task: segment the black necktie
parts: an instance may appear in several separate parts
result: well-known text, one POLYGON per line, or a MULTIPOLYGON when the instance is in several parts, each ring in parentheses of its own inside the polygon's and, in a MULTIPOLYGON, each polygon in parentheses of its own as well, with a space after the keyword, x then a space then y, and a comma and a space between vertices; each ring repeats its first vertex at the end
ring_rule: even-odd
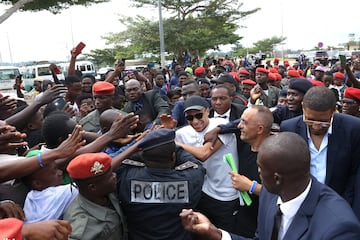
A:
POLYGON ((228 117, 219 115, 215 118, 221 118, 226 119, 228 117))
POLYGON ((276 215, 274 217, 274 224, 272 234, 271 240, 278 240, 278 235, 281 224, 282 214, 279 203, 278 205, 276 215))
POLYGON ((134 112, 138 112, 142 110, 143 106, 140 102, 138 102, 134 104, 134 112))

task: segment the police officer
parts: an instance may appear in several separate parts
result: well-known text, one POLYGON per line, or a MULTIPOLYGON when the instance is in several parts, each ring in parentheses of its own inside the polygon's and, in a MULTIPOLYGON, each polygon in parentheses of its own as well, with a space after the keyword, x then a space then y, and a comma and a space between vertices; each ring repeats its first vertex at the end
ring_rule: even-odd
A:
POLYGON ((148 239, 191 239, 190 233, 186 232, 183 228, 179 216, 181 209, 185 207, 189 208, 197 205, 200 199, 205 171, 195 158, 181 148, 176 146, 174 140, 176 131, 163 128, 149 133, 139 144, 138 147, 142 152, 142 162, 131 160, 124 160, 121 166, 116 170, 118 178, 118 195, 120 202, 127 218, 129 233, 129 239, 137 240, 148 239))

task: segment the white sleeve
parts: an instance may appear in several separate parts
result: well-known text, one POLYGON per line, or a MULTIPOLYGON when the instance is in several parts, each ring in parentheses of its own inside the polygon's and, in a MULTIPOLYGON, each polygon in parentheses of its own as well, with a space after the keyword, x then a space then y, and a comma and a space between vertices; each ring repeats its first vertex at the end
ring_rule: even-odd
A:
POLYGON ((222 236, 221 240, 231 240, 231 237, 229 233, 228 232, 221 229, 218 229, 221 231, 222 235, 222 236))

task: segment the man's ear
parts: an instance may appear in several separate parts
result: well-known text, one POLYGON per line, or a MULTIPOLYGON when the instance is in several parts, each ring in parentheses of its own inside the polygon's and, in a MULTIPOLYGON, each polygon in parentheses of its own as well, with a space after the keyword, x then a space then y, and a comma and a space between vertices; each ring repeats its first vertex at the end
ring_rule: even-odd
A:
POLYGON ((282 177, 279 173, 275 172, 274 175, 274 181, 277 186, 281 185, 282 183, 282 177))

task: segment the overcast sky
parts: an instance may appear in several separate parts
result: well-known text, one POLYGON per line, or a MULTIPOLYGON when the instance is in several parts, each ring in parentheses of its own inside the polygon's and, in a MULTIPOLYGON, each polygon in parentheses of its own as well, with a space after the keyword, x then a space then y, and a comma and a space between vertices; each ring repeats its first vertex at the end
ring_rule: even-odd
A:
MULTIPOLYGON (((92 49, 105 47, 105 41, 100 38, 107 33, 123 31, 125 27, 118 21, 118 14, 123 14, 129 16, 142 15, 157 20, 158 13, 157 9, 135 9, 130 7, 129 0, 112 0, 111 2, 94 5, 90 7, 73 7, 57 15, 46 11, 38 12, 17 12, 0 25, 0 62, 14 62, 36 60, 67 60, 70 49, 81 40, 87 45, 83 52, 87 53, 92 49)), ((241 43, 246 47, 251 47, 253 42, 274 36, 282 36, 287 37, 284 48, 308 50, 322 41, 325 46, 335 46, 348 41, 350 33, 354 33, 356 42, 360 39, 359 15, 360 1, 349 1, 339 2, 307 0, 298 1, 274 0, 269 1, 263 0, 244 0, 244 5, 241 10, 248 10, 260 6, 260 11, 245 19, 242 24, 248 27, 238 31, 239 35, 245 36, 241 43)), ((8 7, 0 5, 0 15, 8 7)))

